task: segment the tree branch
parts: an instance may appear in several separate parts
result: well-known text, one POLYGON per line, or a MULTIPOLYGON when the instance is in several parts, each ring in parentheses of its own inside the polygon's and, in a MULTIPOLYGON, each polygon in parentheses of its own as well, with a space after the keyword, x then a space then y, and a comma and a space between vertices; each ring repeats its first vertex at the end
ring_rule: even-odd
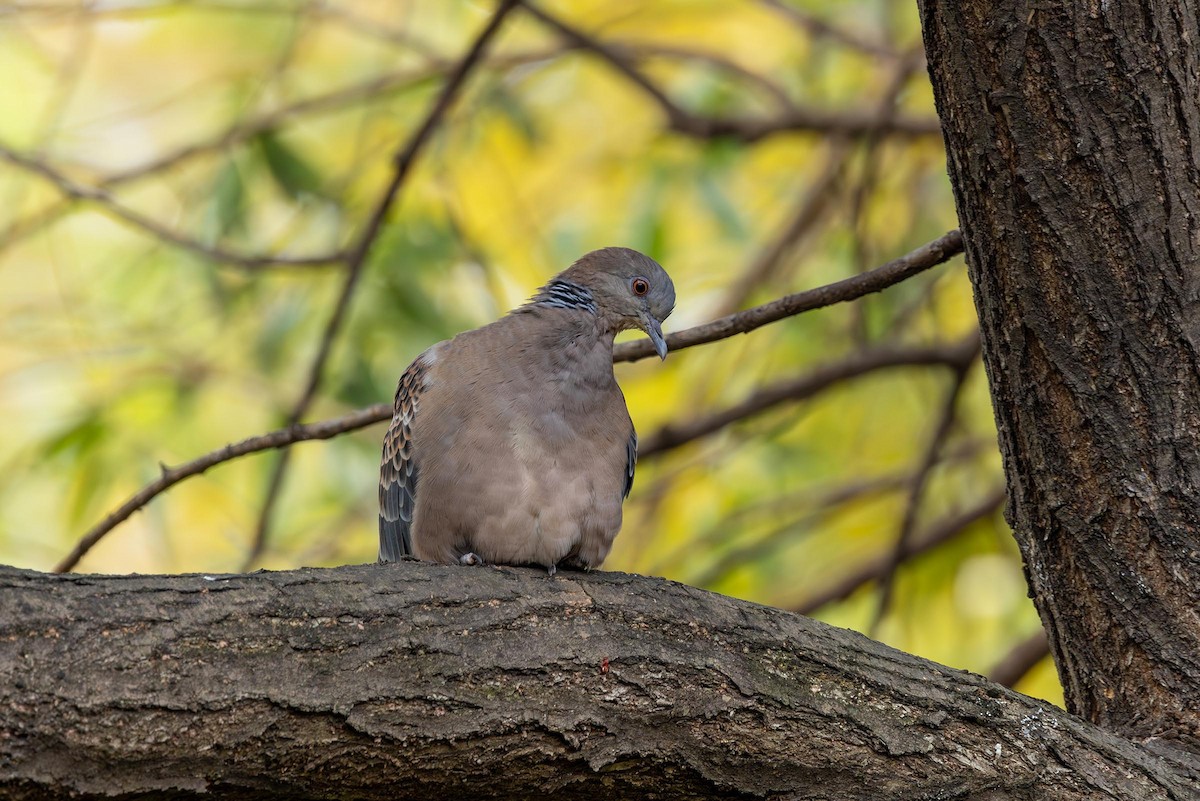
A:
POLYGON ((202 474, 213 467, 249 454, 289 446, 298 442, 329 438, 389 419, 392 413, 392 404, 380 403, 331 420, 292 426, 230 444, 176 467, 163 466, 160 477, 142 488, 85 534, 68 554, 52 569, 56 574, 70 571, 91 548, 110 531, 167 489, 188 478, 202 474))
MULTIPOLYGON (((252 256, 232 252, 217 246, 206 245, 169 228, 155 220, 118 202, 106 190, 77 183, 44 162, 21 154, 0 144, 0 158, 51 183, 64 195, 70 198, 92 203, 103 212, 144 232, 164 243, 168 243, 207 259, 245 269, 258 270, 275 267, 323 267, 344 259, 344 254, 338 252, 314 256, 296 256, 274 255, 252 256)), ((46 215, 40 213, 34 217, 40 222, 46 215)))
POLYGON ((529 2, 522 2, 529 14, 573 44, 588 50, 603 58, 615 69, 652 99, 666 115, 670 129, 680 134, 703 139, 726 137, 752 143, 774 134, 789 131, 817 132, 844 137, 855 137, 883 133, 913 137, 940 135, 940 124, 936 118, 919 118, 893 114, 882 120, 875 112, 854 109, 837 111, 792 107, 772 117, 713 117, 694 113, 681 107, 637 68, 626 54, 598 40, 529 2))
POLYGON ((639 446, 639 458, 649 458, 716 432, 725 427, 784 403, 795 402, 809 398, 843 381, 869 374, 880 369, 918 365, 949 366, 957 369, 963 358, 978 352, 978 336, 974 334, 961 342, 947 345, 883 346, 855 353, 840 361, 824 365, 795 378, 763 387, 741 402, 718 412, 680 424, 668 424, 642 441, 639 446))
POLYGON ((874 40, 845 29, 840 28, 815 15, 793 7, 780 0, 759 0, 760 3, 773 9, 797 26, 812 35, 827 38, 875 57, 897 60, 903 57, 902 53, 890 46, 887 42, 874 40))
POLYGON ((971 799, 1021 798, 1027 801, 1193 798, 1200 767, 1195 760, 1153 752, 976 676, 903 654, 849 631, 665 581, 613 573, 544 575, 544 571, 402 563, 238 576, 53 576, 0 568, 0 608, 19 611, 0 618, 0 794, 25 801, 78 796, 258 799, 521 799, 551 795, 559 801, 716 798, 971 799))
POLYGON ((885 616, 891 603, 896 572, 904 560, 908 542, 912 534, 925 489, 934 468, 938 463, 941 450, 952 429, 957 413, 958 402, 971 365, 979 355, 981 343, 978 330, 974 330, 969 338, 970 347, 963 349, 957 362, 950 365, 955 369, 953 384, 946 393, 942 409, 930 434, 919 465, 910 486, 903 516, 889 562, 880 580, 880 589, 877 607, 871 627, 871 633, 875 632, 885 616))
POLYGON ((994 666, 988 673, 989 680, 1010 688, 1014 687, 1039 663, 1050 655, 1048 642, 1045 630, 1040 628, 1035 633, 1019 643, 994 666))
MULTIPOLYGON (((323 333, 318 351, 311 364, 304 390, 289 414, 288 425, 295 425, 304 417, 316 396, 335 339, 340 331, 367 257, 399 192, 419 154, 437 126, 445 116, 470 72, 480 61, 487 46, 499 30, 505 17, 518 4, 518 0, 501 0, 495 12, 449 77, 422 123, 393 157, 393 172, 391 180, 380 197, 360 236, 346 259, 344 282, 334 309, 323 333)), ((272 472, 252 543, 242 568, 247 571, 263 553, 269 533, 272 516, 288 468, 290 449, 280 454, 272 472)))
MULTIPOLYGON (((902 554, 902 559, 906 560, 927 552, 954 538, 969 526, 980 520, 990 517, 1000 510, 1005 500, 1005 487, 999 487, 986 495, 977 503, 963 511, 952 514, 930 526, 923 534, 909 540, 902 554)), ((890 568, 892 560, 889 554, 869 562, 856 571, 843 577, 834 584, 795 607, 793 611, 806 615, 811 614, 826 605, 848 598, 859 589, 871 582, 880 580, 890 568)))
MULTIPOLYGON (((905 255, 870 271, 814 289, 782 297, 769 303, 728 315, 710 323, 670 334, 666 339, 670 350, 677 351, 744 333, 797 314, 859 298, 886 288, 947 261, 962 252, 963 240, 959 230, 953 230, 905 255)), ((653 345, 647 339, 621 343, 614 350, 614 361, 631 362, 654 355, 653 345)))

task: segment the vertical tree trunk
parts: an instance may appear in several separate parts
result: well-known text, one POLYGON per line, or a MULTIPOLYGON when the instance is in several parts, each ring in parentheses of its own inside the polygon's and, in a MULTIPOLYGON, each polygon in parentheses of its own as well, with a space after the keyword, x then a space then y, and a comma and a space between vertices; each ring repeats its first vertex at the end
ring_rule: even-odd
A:
POLYGON ((1200 733, 1200 315, 1200 4, 1196 0, 920 0, 925 41, 984 339, 984 351, 1009 485, 1008 515, 1023 554, 1031 590, 1047 628, 1070 710, 1130 737, 1167 736, 1197 743, 1200 733))

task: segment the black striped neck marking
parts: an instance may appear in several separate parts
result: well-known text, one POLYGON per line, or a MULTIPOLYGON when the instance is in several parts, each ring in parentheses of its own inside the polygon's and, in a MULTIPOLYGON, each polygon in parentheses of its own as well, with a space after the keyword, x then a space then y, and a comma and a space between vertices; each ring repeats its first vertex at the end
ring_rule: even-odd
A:
POLYGON ((593 314, 598 314, 598 308, 590 290, 583 286, 561 279, 554 279, 544 286, 532 300, 530 304, 550 308, 573 309, 585 310, 593 314))

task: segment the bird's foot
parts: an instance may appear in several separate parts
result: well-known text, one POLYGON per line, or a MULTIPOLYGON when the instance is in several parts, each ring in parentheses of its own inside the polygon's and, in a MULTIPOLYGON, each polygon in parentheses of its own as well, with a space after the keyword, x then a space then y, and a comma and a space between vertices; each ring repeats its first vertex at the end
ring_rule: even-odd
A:
POLYGON ((460 564, 468 566, 479 566, 485 564, 482 558, 472 552, 468 552, 459 557, 460 564))
POLYGON ((553 576, 557 573, 557 565, 549 565, 547 568, 548 575, 553 576))

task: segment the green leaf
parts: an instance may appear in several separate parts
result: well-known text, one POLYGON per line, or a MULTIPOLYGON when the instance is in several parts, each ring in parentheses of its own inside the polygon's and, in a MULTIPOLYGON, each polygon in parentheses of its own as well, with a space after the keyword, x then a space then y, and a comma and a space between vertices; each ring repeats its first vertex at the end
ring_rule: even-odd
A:
POLYGON ((282 191, 294 200, 298 201, 308 197, 324 197, 320 173, 294 149, 288 145, 273 131, 266 131, 258 136, 255 140, 262 154, 271 176, 282 191))
POLYGON ((240 172, 234 160, 230 159, 217 175, 212 192, 212 212, 217 238, 222 237, 232 231, 243 229, 245 221, 245 194, 240 172))
POLYGON ((68 455, 73 461, 88 453, 103 437, 107 431, 107 423, 98 409, 89 409, 73 422, 48 439, 43 442, 43 455, 48 458, 68 455))

